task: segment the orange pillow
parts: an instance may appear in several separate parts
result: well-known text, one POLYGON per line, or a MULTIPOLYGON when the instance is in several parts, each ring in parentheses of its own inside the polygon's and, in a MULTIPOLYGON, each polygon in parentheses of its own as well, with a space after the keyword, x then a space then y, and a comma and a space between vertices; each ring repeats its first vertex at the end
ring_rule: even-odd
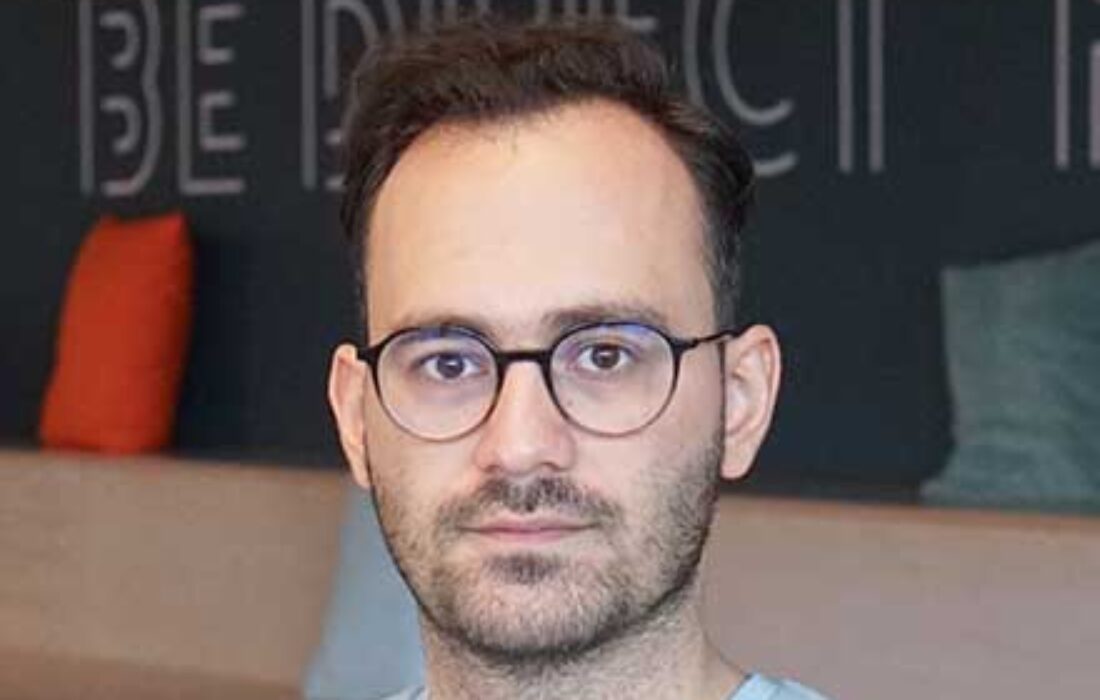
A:
POLYGON ((48 447, 80 448, 121 454, 157 450, 170 443, 192 324, 193 252, 183 214, 174 213, 145 219, 121 220, 108 216, 100 219, 82 244, 70 275, 62 308, 53 369, 42 408, 39 438, 48 447))

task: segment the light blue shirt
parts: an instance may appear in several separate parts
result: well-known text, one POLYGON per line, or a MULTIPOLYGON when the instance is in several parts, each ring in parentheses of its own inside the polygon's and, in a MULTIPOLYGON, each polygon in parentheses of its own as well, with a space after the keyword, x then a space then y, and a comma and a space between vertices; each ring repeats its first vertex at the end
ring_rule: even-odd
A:
POLYGON ((827 700, 823 695, 792 681, 782 680, 773 680, 761 675, 751 675, 734 693, 728 700, 827 700))
MULTIPOLYGON (((758 674, 754 674, 749 677, 727 700, 828 700, 821 695, 795 682, 783 680, 773 680, 758 674)), ((388 697, 383 700, 428 700, 428 696, 424 688, 413 688, 388 697)))

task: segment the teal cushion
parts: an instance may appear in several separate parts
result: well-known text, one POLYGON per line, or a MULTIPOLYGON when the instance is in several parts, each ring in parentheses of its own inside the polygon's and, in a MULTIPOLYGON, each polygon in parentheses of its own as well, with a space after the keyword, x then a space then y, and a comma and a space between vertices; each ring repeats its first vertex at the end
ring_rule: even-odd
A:
POLYGON ((1096 510, 1100 504, 1100 240, 1085 245, 1043 256, 943 271, 942 280, 946 351, 953 410, 954 448, 943 473, 923 486, 926 500, 943 504, 1000 506, 1062 510, 1096 510))

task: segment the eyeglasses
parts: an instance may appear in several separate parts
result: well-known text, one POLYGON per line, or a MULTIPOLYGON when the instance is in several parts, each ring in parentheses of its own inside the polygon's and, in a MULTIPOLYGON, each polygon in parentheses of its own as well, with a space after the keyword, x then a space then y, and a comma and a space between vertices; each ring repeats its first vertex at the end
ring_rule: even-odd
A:
POLYGON ((454 325, 399 330, 371 347, 359 349, 359 357, 370 366, 379 400, 393 422, 410 434, 431 441, 453 440, 474 430, 486 420, 496 404, 507 368, 514 362, 533 362, 538 364, 555 405, 568 421, 590 432, 607 436, 621 436, 646 428, 663 413, 676 389, 682 354, 694 348, 736 335, 732 329, 696 338, 677 338, 649 325, 633 322, 613 322, 581 326, 568 331, 546 349, 500 351, 475 331, 454 325))

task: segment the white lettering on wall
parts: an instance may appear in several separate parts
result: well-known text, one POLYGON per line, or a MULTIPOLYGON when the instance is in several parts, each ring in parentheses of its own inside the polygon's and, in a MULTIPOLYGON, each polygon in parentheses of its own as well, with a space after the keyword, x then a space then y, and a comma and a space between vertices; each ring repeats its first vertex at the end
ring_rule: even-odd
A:
MULTIPOLYGON (((1071 0, 1055 0, 1054 42, 1053 53, 1054 83, 1054 157, 1057 170, 1069 170, 1072 166, 1072 90, 1071 86, 1073 57, 1071 0)), ((1088 98, 1087 102, 1088 146, 1088 164, 1091 169, 1100 169, 1100 41, 1092 41, 1087 52, 1088 98)), ((1100 5, 1100 0, 1093 0, 1094 4, 1100 5)))
MULTIPOLYGON (((753 105, 738 90, 733 75, 730 35, 733 27, 734 0, 719 0, 713 20, 709 24, 711 30, 710 57, 723 104, 742 122, 757 128, 775 127, 793 115, 795 108, 794 100, 782 98, 769 105, 753 105)), ((686 0, 683 42, 685 72, 689 93, 696 103, 705 104, 702 75, 704 71, 700 63, 700 30, 705 24, 701 15, 701 0, 686 0)), ((799 160, 796 152, 789 150, 773 157, 753 159, 756 172, 763 177, 774 177, 792 171, 799 160)))
POLYGON ((1093 42, 1090 49, 1089 111, 1090 157, 1090 166, 1094 169, 1100 169, 1100 42, 1093 42))
POLYGON ((300 145, 301 179, 302 186, 308 190, 316 189, 318 167, 316 142, 317 138, 316 40, 316 11, 315 0, 301 0, 300 9, 301 36, 300 41, 301 108, 300 112, 301 124, 300 145))
POLYGON ((540 24, 549 22, 556 16, 569 20, 588 18, 612 18, 635 33, 648 34, 656 32, 659 28, 659 19, 652 15, 635 15, 631 8, 631 0, 556 0, 535 0, 533 23, 540 24))
POLYGON ((141 129, 141 116, 136 102, 130 97, 119 95, 107 95, 100 100, 100 109, 103 113, 114 114, 121 118, 123 126, 119 133, 111 143, 111 150, 114 155, 123 156, 134 153, 139 141, 141 129))
POLYGON ((660 28, 660 24, 658 18, 653 15, 637 15, 632 12, 630 5, 630 0, 614 0, 614 15, 617 21, 636 33, 641 34, 655 34, 660 28))
MULTIPOLYGON (((836 81, 838 113, 837 120, 838 167, 842 173, 855 172, 856 126, 856 109, 855 105, 856 47, 853 0, 837 0, 837 77, 836 81)), ((884 42, 884 0, 867 0, 867 104, 866 109, 867 131, 867 169, 874 174, 885 170, 884 42)))
MULTIPOLYGON (((301 0, 301 184, 308 190, 316 190, 320 179, 321 157, 319 142, 332 152, 341 146, 341 132, 337 126, 321 125, 320 112, 322 106, 338 107, 340 101, 343 77, 340 56, 345 54, 342 39, 347 36, 340 28, 350 26, 365 49, 380 40, 386 26, 388 31, 399 35, 404 33, 404 19, 397 0, 381 0, 386 25, 381 24, 372 8, 363 0, 301 0)), ((323 177, 324 188, 331 191, 342 190, 342 175, 332 172, 323 177)))
MULTIPOLYGON (((308 190, 340 191, 343 186, 342 175, 335 172, 325 173, 326 163, 335 159, 327 157, 341 148, 342 134, 332 115, 337 111, 346 88, 346 65, 341 65, 341 59, 360 47, 346 45, 357 40, 367 48, 388 34, 403 35, 407 23, 398 0, 300 0, 301 37, 300 53, 301 71, 301 128, 300 149, 302 186, 308 190)), ((660 28, 656 17, 633 13, 630 0, 535 0, 533 22, 551 18, 558 11, 567 16, 611 16, 633 31, 641 33, 655 32, 660 28)), ((452 22, 465 15, 492 12, 492 0, 419 0, 415 6, 418 12, 417 25, 423 29, 452 22)))
POLYGON ((161 30, 159 14, 155 0, 142 0, 137 6, 102 8, 93 6, 92 0, 81 0, 78 9, 78 36, 79 76, 78 80, 80 179, 81 191, 89 195, 98 188, 108 197, 130 196, 140 191, 150 181, 160 154, 163 126, 162 106, 157 80, 161 56, 161 30), (111 91, 96 99, 96 48, 99 35, 114 35, 104 43, 119 47, 109 57, 111 91), (113 127, 109 151, 111 159, 104 169, 117 173, 99 182, 97 163, 97 127, 101 122, 113 127), (113 91, 118 79, 136 72, 137 91, 133 94, 113 91), (133 162, 137 162, 125 176, 116 176, 119 168, 133 162))
POLYGON ((232 45, 216 43, 213 36, 215 26, 238 21, 244 16, 244 5, 238 2, 202 4, 193 18, 192 0, 177 0, 178 179, 181 193, 194 196, 219 196, 240 194, 246 190, 246 180, 240 175, 196 175, 195 157, 210 154, 243 153, 247 146, 246 136, 239 132, 217 130, 216 123, 218 114, 230 113, 237 102, 236 92, 228 89, 201 90, 195 101, 193 71, 196 66, 205 71, 234 64, 236 56, 232 45))
POLYGON ((470 0, 466 2, 459 0, 419 0, 419 25, 422 31, 427 31, 434 27, 454 23, 470 11, 480 15, 490 13, 492 8, 490 0, 470 0), (464 5, 470 6, 468 10, 464 5))
POLYGON ((1070 0, 1055 0, 1054 76, 1055 150, 1055 161, 1058 169, 1064 170, 1070 168, 1070 0))

